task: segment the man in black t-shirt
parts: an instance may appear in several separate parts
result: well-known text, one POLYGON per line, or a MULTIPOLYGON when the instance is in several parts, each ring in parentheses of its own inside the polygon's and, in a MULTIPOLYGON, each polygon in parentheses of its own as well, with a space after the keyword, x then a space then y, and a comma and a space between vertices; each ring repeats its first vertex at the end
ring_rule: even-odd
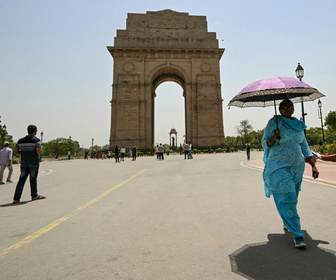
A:
POLYGON ((41 141, 36 137, 37 131, 37 127, 34 125, 29 125, 27 129, 28 131, 28 135, 20 139, 17 143, 14 149, 14 154, 21 154, 21 165, 20 170, 21 172, 19 180, 16 187, 13 203, 19 203, 21 197, 25 182, 29 174, 30 178, 31 194, 32 200, 45 199, 46 197, 38 194, 37 187, 37 179, 39 167, 39 155, 42 151, 41 141))
POLYGON ((250 151, 251 147, 249 142, 246 142, 246 150, 247 160, 250 160, 250 151))

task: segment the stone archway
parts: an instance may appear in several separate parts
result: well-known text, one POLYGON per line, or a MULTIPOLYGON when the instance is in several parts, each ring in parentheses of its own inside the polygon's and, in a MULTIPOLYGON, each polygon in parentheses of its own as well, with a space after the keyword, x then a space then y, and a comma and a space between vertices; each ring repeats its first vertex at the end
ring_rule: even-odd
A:
POLYGON ((142 14, 128 14, 126 30, 118 30, 115 38, 113 47, 107 47, 114 60, 112 94, 111 107, 112 105, 111 122, 110 147, 119 146, 131 147, 135 146, 142 150, 151 150, 154 144, 154 101, 156 87, 166 81, 174 81, 182 87, 185 100, 185 129, 186 141, 192 143, 194 147, 200 148, 224 146, 224 136, 219 61, 225 49, 219 49, 215 33, 207 31, 206 16, 191 16, 187 13, 181 13, 170 10, 164 10, 142 14))

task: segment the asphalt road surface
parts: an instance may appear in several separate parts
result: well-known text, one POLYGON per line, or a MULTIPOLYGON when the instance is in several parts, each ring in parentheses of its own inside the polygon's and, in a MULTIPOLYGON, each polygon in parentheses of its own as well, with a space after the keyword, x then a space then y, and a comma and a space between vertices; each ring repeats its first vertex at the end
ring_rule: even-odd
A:
MULTIPOLYGON (((184 155, 166 155, 164 161, 159 161, 154 157, 142 157, 134 161, 126 158, 124 162, 116 163, 112 160, 77 160, 46 162, 41 163, 38 187, 40 193, 47 196, 46 200, 30 201, 29 179, 26 183, 20 205, 11 204, 16 182, 0 186, 0 279, 138 279, 142 280, 181 279, 272 279, 267 274, 275 271, 280 279, 311 279, 306 274, 324 277, 315 279, 336 279, 336 257, 334 253, 336 249, 336 186, 309 180, 304 180, 298 206, 302 227, 308 237, 308 249, 299 251, 294 248, 292 236, 284 233, 281 220, 276 210, 273 200, 265 197, 261 170, 247 166, 245 152, 195 155, 193 160, 184 160, 184 155), (259 256, 264 256, 261 260, 253 257, 253 253, 241 264, 236 264, 234 258, 247 247, 258 248, 256 244, 260 244, 259 256), (295 264, 299 278, 291 278, 288 257, 299 255, 295 264), (329 269, 324 276, 324 267, 315 263, 315 259, 326 252, 324 264, 329 269), (267 264, 267 259, 276 258, 275 265, 267 264), (243 272, 244 265, 255 272, 243 272)), ((260 152, 251 152, 251 159, 263 157, 260 152)), ((17 175, 20 166, 15 166, 17 175)))

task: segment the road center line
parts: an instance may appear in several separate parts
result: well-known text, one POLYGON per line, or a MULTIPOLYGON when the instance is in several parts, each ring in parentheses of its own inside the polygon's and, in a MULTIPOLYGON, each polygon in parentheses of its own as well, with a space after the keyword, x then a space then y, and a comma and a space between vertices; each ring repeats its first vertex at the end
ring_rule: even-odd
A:
POLYGON ((145 171, 147 170, 143 168, 143 170, 139 172, 127 179, 121 183, 108 190, 97 197, 88 202, 75 210, 74 212, 68 214, 53 222, 36 232, 31 235, 28 236, 19 242, 13 245, 6 249, 0 254, 0 258, 3 258, 9 253, 13 250, 17 249, 39 237, 59 225, 63 222, 66 221, 72 217, 76 215, 90 206, 97 202, 104 197, 113 191, 130 181, 145 171))

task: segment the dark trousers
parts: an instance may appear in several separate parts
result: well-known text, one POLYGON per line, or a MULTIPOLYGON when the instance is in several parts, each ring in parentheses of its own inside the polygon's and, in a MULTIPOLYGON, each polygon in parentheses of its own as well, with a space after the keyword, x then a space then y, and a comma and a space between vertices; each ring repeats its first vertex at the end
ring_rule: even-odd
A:
POLYGON ((23 191, 24 185, 29 174, 30 178, 31 197, 33 198, 38 196, 37 185, 37 179, 39 167, 39 164, 35 164, 33 165, 25 165, 24 167, 22 164, 20 168, 21 172, 20 177, 18 182, 16 188, 14 196, 14 200, 20 200, 23 191))

